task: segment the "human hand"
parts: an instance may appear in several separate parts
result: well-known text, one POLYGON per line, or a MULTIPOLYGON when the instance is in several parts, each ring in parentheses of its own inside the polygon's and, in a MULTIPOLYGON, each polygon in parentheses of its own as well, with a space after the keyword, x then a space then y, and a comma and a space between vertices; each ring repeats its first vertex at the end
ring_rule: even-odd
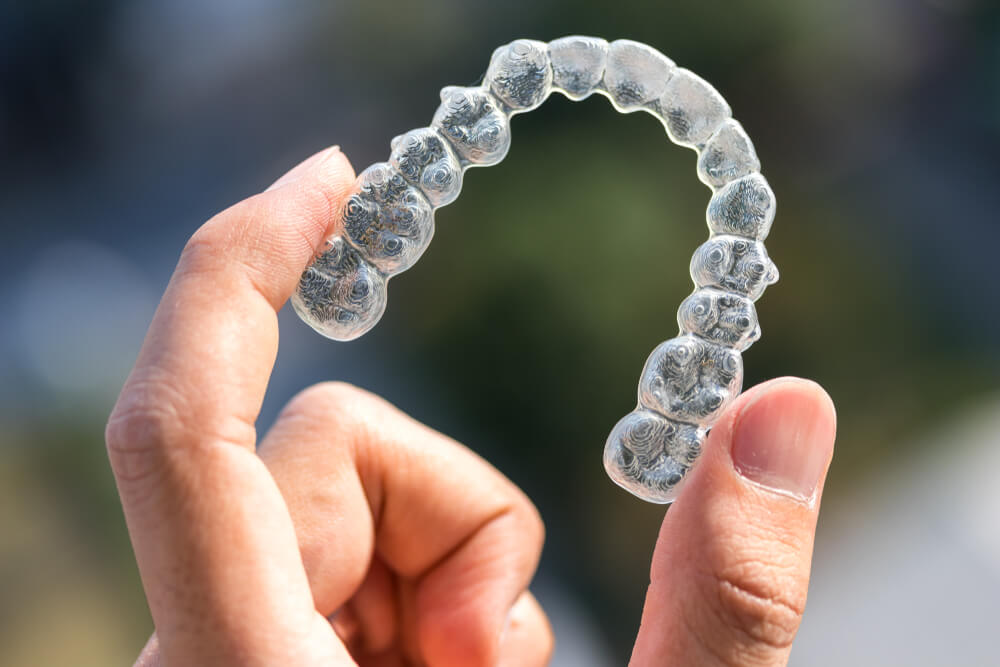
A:
MULTIPOLYGON (((530 501, 497 471, 461 445, 409 419, 376 397, 345 385, 325 384, 307 389, 290 402, 258 446, 254 426, 278 347, 277 311, 295 288, 302 270, 334 221, 354 174, 344 155, 332 148, 305 161, 265 192, 224 211, 204 225, 186 246, 106 430, 108 450, 157 633, 139 658, 139 665, 428 665, 432 667, 546 664, 553 641, 544 613, 527 590, 543 541, 543 526, 530 501)), ((664 523, 653 560, 652 577, 632 664, 637 667, 667 664, 784 664, 804 603, 818 498, 832 449, 834 422, 832 403, 815 384, 784 379, 751 389, 733 405, 712 432, 701 461, 664 523)))

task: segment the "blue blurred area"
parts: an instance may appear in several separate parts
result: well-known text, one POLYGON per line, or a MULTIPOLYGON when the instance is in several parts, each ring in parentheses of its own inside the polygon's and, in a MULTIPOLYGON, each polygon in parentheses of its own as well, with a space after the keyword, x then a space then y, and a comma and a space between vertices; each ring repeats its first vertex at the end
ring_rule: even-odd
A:
MULTIPOLYGON (((838 404, 841 433, 826 506, 853 495, 856 483, 936 445, 905 446, 914 436, 998 388, 1000 312, 996 305, 1000 153, 1000 7, 978 0, 903 0, 698 3, 492 2, 448 0, 424 5, 351 2, 53 0, 0 5, 0 308, 0 589, 0 664, 106 664, 133 658, 151 628, 102 447, 102 427, 185 240, 212 213, 265 187, 301 159, 330 144, 339 143, 358 169, 387 156, 390 137, 430 122, 440 86, 477 82, 494 47, 517 37, 548 39, 575 33, 644 40, 717 85, 753 138, 780 205, 768 246, 783 278, 759 303, 764 338, 746 354, 747 384, 778 374, 801 374, 824 382, 838 404), (77 629, 59 646, 43 643, 52 624, 64 619, 77 629)), ((260 421, 262 431, 292 394, 318 380, 343 379, 365 386, 484 454, 536 498, 550 529, 540 579, 595 651, 623 664, 634 634, 661 509, 638 504, 607 483, 599 464, 606 430, 634 403, 635 378, 649 349, 674 333, 673 311, 687 290, 687 257, 705 235, 702 212, 709 196, 695 178, 693 154, 671 146, 656 121, 643 114, 619 116, 601 99, 573 105, 560 98, 514 121, 512 154, 498 168, 470 171, 461 201, 439 212, 437 238, 422 263, 395 282, 386 320, 362 341, 340 345, 321 339, 283 310, 278 364, 260 421)))

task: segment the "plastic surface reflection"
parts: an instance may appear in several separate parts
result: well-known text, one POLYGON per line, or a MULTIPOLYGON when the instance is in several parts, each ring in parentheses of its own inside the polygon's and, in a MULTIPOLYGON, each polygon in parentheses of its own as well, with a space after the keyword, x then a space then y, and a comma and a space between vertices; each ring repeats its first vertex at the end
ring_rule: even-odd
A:
POLYGON ((700 453, 707 432, 723 409, 741 392, 743 372, 741 353, 761 336, 754 302, 779 275, 763 244, 775 215, 775 198, 763 175, 752 143, 720 94, 709 84, 647 45, 628 40, 607 41, 594 37, 570 36, 547 43, 519 39, 494 51, 483 85, 471 88, 445 87, 430 127, 414 130, 392 140, 390 159, 362 171, 341 213, 342 223, 304 274, 292 302, 298 315, 322 335, 337 340, 352 340, 374 327, 385 310, 388 279, 412 266, 430 243, 434 230, 433 210, 457 199, 465 168, 494 165, 502 160, 510 147, 510 116, 536 108, 555 90, 576 101, 601 93, 621 112, 646 111, 661 120, 671 141, 698 151, 697 175, 713 192, 706 214, 712 237, 695 251, 689 270, 697 288, 679 307, 680 335, 657 346, 641 371, 638 407, 614 426, 605 446, 604 464, 612 480, 639 498, 656 503, 672 502, 700 453))

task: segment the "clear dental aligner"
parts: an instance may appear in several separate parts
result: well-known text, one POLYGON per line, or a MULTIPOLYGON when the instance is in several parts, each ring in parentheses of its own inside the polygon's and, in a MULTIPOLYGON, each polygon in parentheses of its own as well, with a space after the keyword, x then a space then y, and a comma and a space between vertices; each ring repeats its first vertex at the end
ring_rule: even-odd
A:
POLYGON ((433 211, 457 199, 466 168, 498 164, 510 147, 510 116, 537 108, 554 90, 579 101, 594 93, 605 95, 620 112, 647 111, 663 122, 670 140, 698 152, 697 175, 713 192, 706 214, 711 237, 694 252, 689 269, 696 288, 678 310, 679 335, 658 345, 647 360, 640 376, 637 408, 618 422, 605 443, 604 464, 611 479, 634 495, 654 503, 671 503, 700 453, 709 428, 742 388, 742 352, 761 336, 754 303, 779 276, 763 245, 775 215, 775 198, 763 175, 753 145, 722 96, 709 84, 647 45, 628 40, 607 41, 594 37, 570 36, 549 43, 520 39, 495 50, 483 83, 476 87, 445 87, 430 127, 413 130, 392 140, 390 158, 361 172, 343 208, 340 225, 302 277, 292 303, 299 316, 322 335, 337 340, 352 340, 375 326, 385 309, 388 279, 414 265, 429 244, 434 231, 433 211))

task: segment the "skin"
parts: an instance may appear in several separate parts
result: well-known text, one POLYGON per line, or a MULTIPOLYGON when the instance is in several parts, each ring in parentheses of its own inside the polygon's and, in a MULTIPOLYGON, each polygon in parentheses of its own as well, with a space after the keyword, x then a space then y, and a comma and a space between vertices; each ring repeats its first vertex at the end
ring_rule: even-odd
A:
MULTIPOLYGON (((544 613, 528 590, 545 539, 542 521, 528 498, 489 464, 458 443, 410 419, 383 400, 349 385, 330 383, 309 387, 292 400, 259 443, 254 427, 278 348, 277 311, 292 293, 302 271, 333 225, 355 173, 342 153, 334 147, 311 157, 265 191, 220 213, 200 228, 186 245, 106 429, 107 447, 156 630, 136 665, 327 665, 464 667, 548 664, 554 641, 544 613)), ((710 435, 703 456, 663 524, 652 562, 651 581, 631 665, 785 665, 804 607, 819 498, 833 446, 835 419, 831 401, 817 384, 784 378, 749 389, 730 407, 710 435), (741 474, 731 455, 734 432, 745 421, 766 431, 794 428, 818 470, 814 492, 794 495, 741 474)))

